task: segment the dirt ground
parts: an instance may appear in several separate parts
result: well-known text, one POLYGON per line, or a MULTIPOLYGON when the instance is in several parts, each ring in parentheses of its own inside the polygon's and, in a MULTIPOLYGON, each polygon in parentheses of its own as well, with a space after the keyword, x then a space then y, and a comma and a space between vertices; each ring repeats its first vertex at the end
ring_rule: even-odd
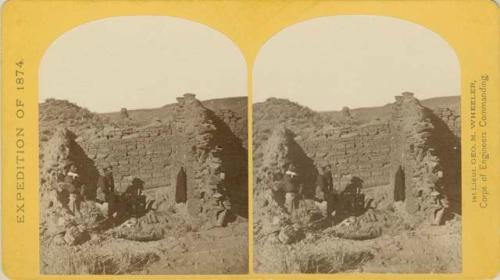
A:
POLYGON ((301 204, 302 208, 299 219, 268 209, 256 214, 254 265, 257 272, 264 273, 363 273, 459 273, 462 269, 461 246, 461 218, 457 214, 440 226, 432 226, 429 219, 419 219, 405 214, 404 209, 387 202, 386 197, 387 186, 365 190, 367 195, 375 207, 356 217, 348 217, 340 221, 328 223, 322 222, 315 226, 308 222, 315 210, 314 203, 306 201, 301 204), (290 224, 297 230, 288 243, 283 240, 283 224, 290 224))
POLYGON ((48 274, 200 274, 219 274, 228 273, 235 274, 248 273, 247 225, 247 219, 239 218, 225 227, 217 227, 198 229, 180 229, 181 227, 166 232, 165 237, 159 240, 143 242, 117 238, 113 234, 116 228, 92 237, 90 241, 77 246, 58 245, 53 242, 42 243, 41 254, 41 272, 48 274))
POLYGON ((331 236, 327 232, 308 234, 304 240, 294 244, 287 245, 267 240, 262 243, 258 242, 255 252, 256 260, 255 265, 258 272, 271 273, 341 273, 357 272, 386 273, 459 273, 461 269, 460 223, 456 221, 441 227, 423 226, 414 230, 401 231, 400 233, 393 235, 384 234, 377 238, 365 240, 352 240, 331 236))
POLYGON ((169 238, 158 245, 163 247, 165 252, 160 258, 160 260, 154 263, 144 271, 139 273, 156 274, 193 274, 194 271, 197 274, 239 274, 248 272, 247 226, 246 222, 242 221, 241 222, 232 224, 224 228, 214 228, 198 233, 193 233, 177 238, 169 238), (178 248, 178 255, 176 256, 170 253, 173 248, 178 248))

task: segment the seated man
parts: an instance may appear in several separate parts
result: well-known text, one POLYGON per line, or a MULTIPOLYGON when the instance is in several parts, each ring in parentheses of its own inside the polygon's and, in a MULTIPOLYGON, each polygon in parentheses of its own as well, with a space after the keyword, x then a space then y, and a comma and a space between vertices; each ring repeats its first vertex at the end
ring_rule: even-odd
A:
POLYGON ((436 207, 433 213, 433 217, 431 225, 436 226, 442 225, 444 222, 444 218, 447 213, 447 211, 449 207, 449 202, 448 198, 444 195, 443 195, 436 191, 432 191, 434 192, 431 192, 431 196, 433 199, 436 206, 436 207))
POLYGON ((362 193, 362 186, 363 180, 358 177, 352 176, 350 182, 346 187, 341 193, 341 197, 340 200, 342 204, 341 208, 344 213, 350 215, 356 215, 363 211, 364 203, 364 196, 362 193))
POLYGON ((142 193, 144 189, 144 181, 138 178, 134 178, 131 185, 130 184, 122 195, 122 199, 126 207, 126 211, 133 217, 139 217, 145 214, 145 208, 146 204, 145 197, 142 193))
POLYGON ((217 205, 218 209, 216 213, 216 226, 219 227, 225 227, 230 217, 232 208, 232 205, 229 199, 225 196, 218 192, 215 192, 213 196, 216 202, 216 207, 217 205))

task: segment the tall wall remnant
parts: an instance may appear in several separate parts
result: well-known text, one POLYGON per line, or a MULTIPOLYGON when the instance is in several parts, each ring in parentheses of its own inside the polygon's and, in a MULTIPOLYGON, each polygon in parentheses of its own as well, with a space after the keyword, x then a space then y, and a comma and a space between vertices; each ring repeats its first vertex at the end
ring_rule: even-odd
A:
POLYGON ((263 155, 262 165, 257 171, 256 177, 258 185, 263 185, 267 187, 277 186, 281 182, 283 174, 287 171, 288 165, 294 164, 298 172, 299 184, 303 185, 303 191, 306 196, 312 196, 315 189, 315 180, 317 173, 312 159, 308 157, 300 145, 294 140, 295 134, 283 125, 280 125, 275 128, 271 136, 261 148, 261 152, 263 155))
POLYGON ((435 191, 447 197, 455 209, 460 205, 460 152, 458 140, 448 126, 429 109, 422 106, 412 93, 406 92, 400 96, 396 96, 396 101, 392 108, 391 125, 391 185, 394 189, 401 188, 397 174, 402 171, 404 176, 404 202, 409 213, 415 213, 419 211, 426 211, 432 207, 431 191, 435 191))

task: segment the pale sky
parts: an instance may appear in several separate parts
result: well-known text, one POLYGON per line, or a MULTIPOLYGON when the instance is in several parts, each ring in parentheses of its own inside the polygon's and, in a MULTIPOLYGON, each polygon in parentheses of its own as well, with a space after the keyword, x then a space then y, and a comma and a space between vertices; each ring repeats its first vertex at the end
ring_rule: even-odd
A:
POLYGON ((406 91, 414 92, 419 99, 460 94, 460 74, 459 63, 453 49, 439 35, 421 26, 405 21, 393 18, 377 16, 332 16, 309 20, 286 28, 272 37, 261 49, 254 65, 254 102, 259 102, 271 97, 287 98, 316 110, 340 110, 344 105, 353 108, 383 105, 394 101, 394 96, 406 91))
POLYGON ((43 101, 48 98, 66 99, 95 112, 103 112, 118 111, 123 107, 130 109, 158 107, 175 102, 175 98, 187 92, 195 93, 200 100, 247 95, 246 63, 239 49, 223 34, 204 25, 190 21, 171 17, 139 16, 110 18, 81 25, 65 33, 50 46, 43 58, 40 69, 40 91, 39 100, 43 101))

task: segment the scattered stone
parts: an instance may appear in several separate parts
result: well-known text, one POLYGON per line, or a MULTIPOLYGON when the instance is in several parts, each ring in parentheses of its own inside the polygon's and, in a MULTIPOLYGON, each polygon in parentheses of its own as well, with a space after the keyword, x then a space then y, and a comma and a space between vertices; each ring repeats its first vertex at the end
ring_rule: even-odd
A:
POLYGON ((68 229, 65 234, 64 237, 65 242, 69 245, 78 245, 90 240, 90 235, 83 226, 73 226, 69 228, 68 229))

